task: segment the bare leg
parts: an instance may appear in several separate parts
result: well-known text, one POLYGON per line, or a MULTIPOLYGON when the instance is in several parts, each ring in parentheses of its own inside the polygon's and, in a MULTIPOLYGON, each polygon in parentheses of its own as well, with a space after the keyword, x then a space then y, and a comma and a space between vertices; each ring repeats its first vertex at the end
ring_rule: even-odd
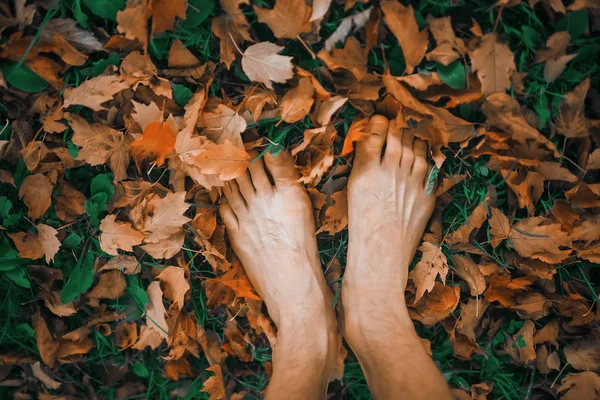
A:
POLYGON ((335 365, 341 342, 332 305, 332 297, 325 281, 318 256, 312 205, 305 189, 296 182, 299 177, 290 154, 283 153, 276 157, 266 154, 264 164, 262 159, 253 162, 245 175, 225 187, 224 192, 228 202, 222 204, 220 209, 233 249, 241 261, 253 285, 263 299, 270 315, 278 328, 277 342, 273 349, 273 375, 266 393, 266 399, 312 399, 325 398, 330 375, 335 365), (275 183, 271 182, 265 171, 265 165, 275 183))
POLYGON ((411 322, 405 303, 404 291, 406 287, 409 266, 434 207, 435 197, 425 195, 424 183, 430 169, 426 159, 426 143, 413 137, 409 130, 398 129, 393 126, 388 130, 388 120, 381 116, 373 116, 370 122, 371 137, 357 144, 356 158, 349 182, 349 251, 342 292, 344 336, 359 360, 375 399, 451 399, 450 391, 443 377, 423 348, 411 322), (385 143, 387 149, 382 157, 382 150, 385 143))

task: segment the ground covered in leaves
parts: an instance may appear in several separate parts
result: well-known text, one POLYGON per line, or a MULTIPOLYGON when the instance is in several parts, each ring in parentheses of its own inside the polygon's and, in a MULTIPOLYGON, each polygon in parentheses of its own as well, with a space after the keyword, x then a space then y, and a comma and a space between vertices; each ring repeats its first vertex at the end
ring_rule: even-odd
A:
MULTIPOLYGON (((314 202, 322 265, 338 306, 347 246, 345 184, 353 159, 353 143, 365 137, 366 117, 380 112, 429 142, 431 158, 440 169, 437 207, 410 274, 407 299, 416 328, 459 399, 539 398, 594 399, 600 394, 600 348, 598 294, 600 251, 600 142, 598 70, 600 4, 593 0, 425 0, 419 1, 189 0, 11 0, 0 3, 0 365, 0 397, 20 399, 168 399, 258 399, 268 382, 274 327, 229 245, 217 211, 222 186, 245 171, 253 155, 290 149, 314 202)), ((343 379, 330 383, 331 398, 366 399, 371 397, 355 356, 348 354, 343 379)), ((394 246, 394 237, 381 246, 394 246)))

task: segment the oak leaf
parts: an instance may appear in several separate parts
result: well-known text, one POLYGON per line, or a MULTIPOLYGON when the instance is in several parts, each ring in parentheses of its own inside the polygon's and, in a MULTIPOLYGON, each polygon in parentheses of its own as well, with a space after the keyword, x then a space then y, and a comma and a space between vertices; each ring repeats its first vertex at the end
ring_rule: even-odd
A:
POLYGON ((280 109, 282 120, 288 123, 294 123, 302 119, 305 115, 309 113, 314 102, 313 96, 314 92, 314 88, 307 77, 300 78, 296 87, 287 91, 283 97, 280 104, 280 109))
POLYGON ((277 38, 282 38, 295 39, 302 33, 306 33, 311 31, 310 16, 311 18, 311 8, 307 6, 304 0, 276 0, 274 9, 270 10, 255 6, 254 9, 259 22, 267 24, 277 38))
POLYGON ((427 29, 420 31, 416 21, 412 4, 407 7, 395 0, 383 0, 380 5, 383 12, 385 22, 394 35, 397 39, 402 49, 406 63, 406 73, 411 74, 416 66, 419 65, 426 53, 429 42, 427 29))
POLYGON ((267 88, 272 89, 272 82, 284 83, 289 79, 293 77, 291 57, 278 54, 284 47, 268 42, 260 42, 247 48, 243 54, 242 61, 242 68, 250 80, 263 83, 267 88))
POLYGON ((51 205, 51 194, 54 187, 49 178, 41 173, 36 173, 38 174, 29 175, 25 177, 19 189, 19 197, 25 204, 28 208, 28 216, 33 219, 36 219, 41 217, 51 205))
POLYGON ((413 280, 416 290, 414 305, 422 298, 425 293, 433 290, 436 283, 436 277, 439 275, 443 283, 448 272, 448 265, 446 256, 442 252, 441 247, 430 242, 423 242, 418 250, 422 252, 421 260, 417 263, 415 267, 409 274, 409 278, 413 280))
POLYGON ((113 99, 115 94, 129 87, 126 83, 121 80, 120 77, 113 75, 101 75, 83 82, 77 88, 66 88, 64 92, 64 99, 63 108, 67 108, 71 105, 82 105, 90 108, 95 111, 100 111, 106 108, 101 104, 113 99))
POLYGON ((133 247, 141 244, 144 238, 143 234, 132 228, 131 223, 119 222, 115 221, 116 215, 108 215, 100 222, 100 248, 108 254, 118 256, 118 249, 129 251, 133 251, 133 247))

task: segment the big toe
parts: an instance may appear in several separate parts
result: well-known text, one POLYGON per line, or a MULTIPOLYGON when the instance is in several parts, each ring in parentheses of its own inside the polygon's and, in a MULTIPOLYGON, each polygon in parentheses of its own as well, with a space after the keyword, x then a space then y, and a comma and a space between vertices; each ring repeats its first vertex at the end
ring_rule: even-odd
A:
POLYGON ((383 147, 385 143, 389 122, 384 116, 379 115, 375 115, 370 118, 368 128, 369 136, 364 140, 358 142, 356 154, 356 162, 360 164, 374 162, 380 163, 383 147))
POLYGON ((268 152, 265 155, 265 164, 268 171, 273 178, 276 185, 285 184, 287 185, 295 183, 300 177, 299 171, 295 167, 293 158, 287 151, 282 151, 276 156, 274 156, 268 152))

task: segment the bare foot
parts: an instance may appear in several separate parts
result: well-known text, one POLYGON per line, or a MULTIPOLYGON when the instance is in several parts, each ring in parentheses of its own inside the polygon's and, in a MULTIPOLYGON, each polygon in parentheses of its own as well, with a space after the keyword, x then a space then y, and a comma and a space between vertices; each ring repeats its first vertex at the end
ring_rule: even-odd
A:
POLYGON ((426 160, 427 144, 413 135, 410 130, 399 129, 384 117, 376 115, 371 118, 369 126, 370 138, 357 144, 355 162, 348 184, 349 230, 349 247, 342 291, 343 334, 360 362, 375 399, 426 398, 450 398, 450 392, 442 376, 421 345, 407 311, 404 294, 408 275, 408 269, 435 205, 435 196, 425 194, 425 183, 431 167, 426 160))
POLYGON ((328 379, 335 362, 341 339, 337 331, 331 293, 326 284, 318 257, 313 209, 310 199, 305 189, 297 182, 299 175, 289 154, 283 153, 276 157, 267 154, 264 158, 252 162, 245 175, 225 186, 224 191, 227 201, 221 204, 220 210, 233 249, 240 259, 251 282, 266 304, 269 314, 278 327, 278 334, 273 357, 274 371, 266 397, 279 398, 316 398, 325 396, 328 379), (267 170, 275 184, 268 178, 267 170))

